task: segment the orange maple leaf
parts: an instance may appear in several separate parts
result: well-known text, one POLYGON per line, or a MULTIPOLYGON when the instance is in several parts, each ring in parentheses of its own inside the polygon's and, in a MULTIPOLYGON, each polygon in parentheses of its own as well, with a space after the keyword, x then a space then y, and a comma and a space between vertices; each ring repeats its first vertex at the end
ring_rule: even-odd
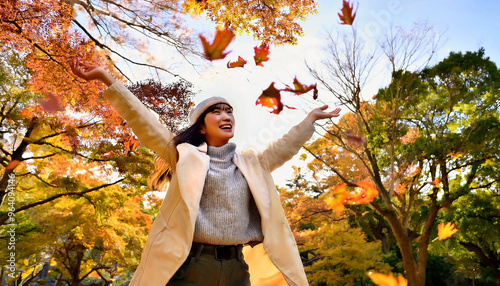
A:
POLYGON ((352 25, 353 22, 356 16, 356 12, 353 12, 353 4, 349 6, 349 2, 345 0, 343 0, 343 6, 341 10, 341 13, 338 13, 339 18, 340 18, 342 26, 343 25, 352 25))
POLYGON ((407 283, 407 279, 400 275, 399 274, 396 278, 391 274, 387 275, 379 273, 369 272, 368 271, 368 275, 372 281, 376 284, 380 286, 407 286, 408 282, 407 283))
POLYGON ((347 184, 343 183, 344 184, 339 184, 332 188, 331 192, 330 197, 326 199, 327 208, 335 210, 337 215, 341 214, 345 208, 345 206, 344 205, 348 196, 347 188, 347 184))
POLYGON ((262 93, 258 98, 255 104, 270 108, 272 109, 271 113, 278 114, 282 111, 284 107, 286 107, 290 109, 295 109, 295 108, 285 105, 281 102, 281 93, 280 95, 281 90, 275 88, 274 86, 275 82, 272 82, 268 88, 262 92, 262 93))
POLYGON ((378 196, 378 192, 374 184, 370 182, 363 181, 356 183, 357 187, 352 191, 347 190, 347 184, 345 183, 339 184, 331 189, 330 197, 325 200, 328 208, 335 210, 337 215, 340 215, 345 208, 345 205, 366 204, 373 202, 374 198, 378 196))
POLYGON ((201 41, 205 52, 205 57, 211 61, 213 60, 222 59, 226 57, 229 52, 223 52, 234 38, 234 33, 228 26, 223 28, 217 28, 214 40, 210 45, 207 40, 203 35, 199 35, 201 41))
POLYGON ((229 68, 244 67, 244 65, 248 62, 245 60, 240 56, 238 56, 238 60, 236 61, 230 61, 227 63, 227 67, 229 68))
POLYGON ((51 92, 49 92, 48 95, 48 99, 47 99, 42 102, 41 103, 42 108, 49 113, 55 113, 58 111, 62 111, 64 110, 62 106, 60 101, 59 96, 58 96, 51 92))
POLYGON ((269 53, 270 55, 269 46, 265 43, 264 43, 260 45, 262 46, 256 47, 254 47, 254 51, 255 53, 254 57, 255 63, 257 66, 263 66, 262 62, 268 61, 269 59, 269 53))
POLYGON ((438 225, 438 236, 439 240, 443 240, 449 238, 459 230, 457 229, 456 229, 454 224, 450 222, 449 222, 446 224, 442 223, 438 225))
POLYGON ((438 187, 440 183, 440 178, 435 178, 434 181, 426 182, 435 187, 438 187))
POLYGON ((379 196, 378 195, 378 192, 374 184, 370 182, 363 181, 361 182, 355 183, 363 190, 356 193, 356 195, 348 202, 351 204, 367 204, 373 201, 375 197, 379 196))
POLYGON ((136 140, 134 135, 131 135, 124 140, 124 154, 127 155, 130 151, 133 152, 137 149, 136 148, 140 146, 140 142, 137 139, 136 140))
POLYGON ((13 161, 9 162, 5 168, 5 173, 11 172, 19 165, 20 161, 18 160, 11 160, 13 161))
POLYGON ((308 85, 304 85, 297 80, 297 77, 295 77, 293 82, 294 88, 291 87, 287 85, 284 91, 287 91, 292 92, 298 95, 309 92, 311 90, 313 90, 313 99, 317 99, 318 95, 318 93, 317 84, 308 85))

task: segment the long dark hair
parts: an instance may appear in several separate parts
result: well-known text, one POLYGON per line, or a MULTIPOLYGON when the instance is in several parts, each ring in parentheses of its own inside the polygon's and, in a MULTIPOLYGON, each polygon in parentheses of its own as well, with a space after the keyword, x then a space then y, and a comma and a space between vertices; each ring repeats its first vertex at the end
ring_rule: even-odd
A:
MULTIPOLYGON (((174 137, 173 141, 175 146, 183 143, 187 143, 198 146, 205 142, 206 142, 205 136, 200 132, 206 116, 208 113, 218 109, 222 110, 229 107, 232 111, 233 107, 225 103, 217 103, 207 108, 199 117, 196 122, 182 131, 174 137)), ((159 157, 156 157, 154 164, 155 169, 152 174, 148 178, 148 186, 153 190, 160 191, 164 189, 166 183, 170 181, 172 174, 172 170, 170 165, 166 161, 159 157)))

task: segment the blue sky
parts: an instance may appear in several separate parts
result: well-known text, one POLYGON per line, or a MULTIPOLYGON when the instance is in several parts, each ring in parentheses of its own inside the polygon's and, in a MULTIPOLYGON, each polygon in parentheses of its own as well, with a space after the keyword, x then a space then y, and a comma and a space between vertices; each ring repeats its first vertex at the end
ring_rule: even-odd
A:
MULTIPOLYGON (((337 14, 342 6, 342 0, 319 0, 319 13, 308 17, 302 24, 305 34, 296 46, 271 47, 270 61, 264 63, 264 67, 257 67, 252 63, 253 47, 261 44, 249 36, 237 36, 235 40, 229 47, 230 53, 226 59, 203 64, 195 68, 185 62, 165 52, 164 47, 159 54, 172 70, 192 82, 199 93, 195 98, 195 103, 214 95, 226 97, 235 107, 236 128, 235 141, 240 148, 262 149, 268 143, 284 134, 289 128, 303 119, 307 112, 320 104, 311 100, 307 102, 295 101, 291 95, 286 97, 297 110, 285 110, 279 115, 274 115, 254 104, 258 96, 274 81, 278 86, 286 84, 291 85, 295 75, 305 84, 315 83, 306 68, 305 62, 312 63, 321 68, 319 62, 326 43, 325 38, 328 32, 348 31, 349 26, 340 25, 337 14), (239 55, 247 59, 248 63, 245 68, 226 69, 227 60, 236 60, 239 55)), ((467 1, 463 0, 361 0, 355 3, 358 8, 354 24, 365 40, 375 43, 391 25, 409 28, 416 22, 427 22, 438 33, 441 45, 432 63, 436 63, 446 57, 450 51, 475 51, 484 46, 486 54, 496 63, 500 65, 500 0, 467 1)), ((372 81, 363 93, 370 98, 377 89, 386 86, 389 80, 388 71, 381 68, 373 70, 373 74, 383 74, 372 81)), ((275 172, 276 183, 282 185, 292 176, 291 165, 301 164, 295 159, 275 172)), ((198 19, 188 21, 209 38, 215 26, 208 21, 198 19)), ((335 106, 335 102, 325 90, 320 90, 320 99, 335 106)))

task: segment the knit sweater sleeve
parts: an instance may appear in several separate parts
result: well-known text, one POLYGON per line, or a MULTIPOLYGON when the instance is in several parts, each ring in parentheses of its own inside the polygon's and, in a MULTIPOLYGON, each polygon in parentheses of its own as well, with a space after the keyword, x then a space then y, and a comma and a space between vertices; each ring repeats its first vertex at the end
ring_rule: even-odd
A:
POLYGON ((261 162, 271 172, 281 166, 295 155, 307 140, 311 137, 315 130, 314 125, 310 122, 305 120, 290 129, 290 131, 281 138, 269 144, 265 150, 264 150, 258 155, 261 162))
POLYGON ((158 121, 157 117, 135 96, 120 82, 116 81, 105 91, 103 95, 111 104, 115 109, 127 122, 139 139, 142 145, 153 150, 161 157, 169 163, 171 167, 175 167, 176 159, 176 150, 172 142, 174 136, 172 132, 158 121))

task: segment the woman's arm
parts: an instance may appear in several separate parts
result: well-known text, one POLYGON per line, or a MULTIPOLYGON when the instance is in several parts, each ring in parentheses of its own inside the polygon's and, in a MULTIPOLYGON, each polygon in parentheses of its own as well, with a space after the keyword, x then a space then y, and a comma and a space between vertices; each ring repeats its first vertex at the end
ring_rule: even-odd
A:
POLYGON ((97 80, 105 84, 108 88, 103 95, 111 104, 114 108, 127 122, 139 139, 140 143, 148 148, 153 150, 174 168, 177 160, 177 156, 175 147, 172 142, 174 135, 170 130, 160 123, 154 114, 147 108, 125 87, 108 72, 104 68, 82 64, 77 61, 73 61, 70 65, 72 70, 76 76, 88 81, 97 80))
POLYGON ((318 120, 327 118, 338 117, 341 109, 339 108, 329 112, 325 111, 329 106, 325 105, 311 111, 302 122, 295 126, 286 134, 281 138, 271 143, 260 155, 260 159, 267 167, 271 172, 278 168, 293 157, 300 149, 307 140, 311 137, 315 130, 313 123, 318 120))

